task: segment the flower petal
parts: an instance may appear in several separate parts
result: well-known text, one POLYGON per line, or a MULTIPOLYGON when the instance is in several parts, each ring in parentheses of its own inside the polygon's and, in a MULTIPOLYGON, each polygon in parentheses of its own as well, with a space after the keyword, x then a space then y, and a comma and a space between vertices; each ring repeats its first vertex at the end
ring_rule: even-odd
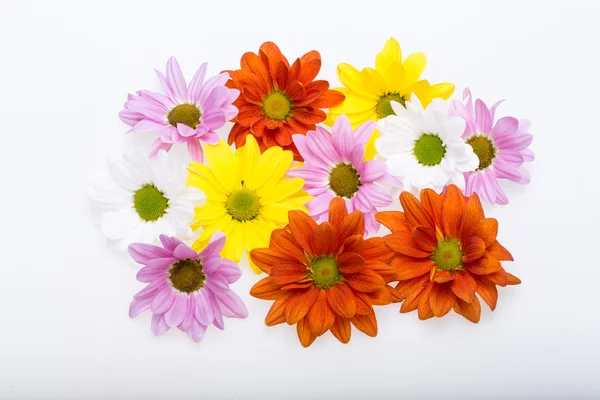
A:
POLYGON ((336 314, 345 318, 352 318, 356 311, 356 304, 354 299, 355 297, 350 289, 344 284, 337 284, 326 291, 327 295, 328 304, 336 314))
POLYGON ((335 320, 335 314, 328 304, 326 291, 319 289, 317 298, 310 309, 305 319, 308 323, 310 329, 314 335, 319 336, 321 335, 331 328, 335 320))
POLYGON ((345 276, 346 281, 351 288, 357 291, 362 292, 373 292, 379 289, 385 285, 385 282, 381 276, 375 272, 368 269, 364 269, 357 273, 345 276))
POLYGON ((456 302, 456 298, 452 292, 449 284, 435 284, 431 290, 430 299, 430 305, 433 312, 436 317, 441 317, 447 314, 452 308, 456 302))
POLYGON ((331 328, 332 334, 341 342, 345 344, 349 342, 351 335, 351 327, 350 320, 342 317, 337 316, 334 323, 331 328))
POLYGON ((315 286, 312 286, 305 290, 296 290, 290 295, 285 308, 285 315, 287 323, 291 325, 295 324, 305 317, 317 298, 320 289, 315 286))
POLYGON ((336 263, 339 267, 339 271, 344 274, 351 274, 356 273, 362 270, 365 265, 365 261, 363 257, 356 253, 352 252, 346 252, 337 256, 336 263))
POLYGON ((374 337, 376 336, 378 332, 377 323, 374 311, 373 310, 368 314, 364 315, 356 314, 351 320, 352 324, 358 329, 369 336, 374 337))
POLYGON ((338 248, 338 242, 337 231, 335 227, 328 222, 323 222, 314 229, 313 234, 312 241, 312 245, 313 253, 318 256, 326 255, 334 253, 338 248))
POLYGON ((455 295, 464 301, 470 303, 473 299, 477 285, 477 283, 473 277, 469 273, 465 271, 457 271, 456 277, 452 283, 451 288, 455 295))
POLYGON ((287 262, 272 266, 270 273, 270 277, 275 284, 279 285, 283 285, 300 281, 306 278, 307 274, 307 270, 305 266, 297 264, 287 262))

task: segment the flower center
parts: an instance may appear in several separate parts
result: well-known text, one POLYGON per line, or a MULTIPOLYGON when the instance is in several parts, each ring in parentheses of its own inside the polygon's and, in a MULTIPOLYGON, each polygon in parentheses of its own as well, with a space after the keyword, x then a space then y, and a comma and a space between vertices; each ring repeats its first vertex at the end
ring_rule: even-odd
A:
POLYGON ((376 114, 378 119, 381 119, 391 115, 395 115, 390 102, 395 101, 399 102, 405 108, 406 99, 400 93, 394 92, 389 92, 379 98, 375 107, 376 114))
POLYGON ((180 123, 186 125, 191 128, 196 128, 200 121, 201 113, 199 108, 194 104, 181 104, 178 105, 170 111, 167 117, 168 121, 172 126, 177 127, 177 124, 180 123))
POLYGON ((329 177, 329 186, 334 191, 337 196, 351 198, 358 191, 360 186, 362 186, 358 172, 351 164, 339 163, 331 171, 329 177))
POLYGON ((433 261, 439 270, 453 271, 462 266, 462 256, 464 255, 461 249, 460 241, 456 239, 444 239, 443 241, 439 242, 437 247, 431 256, 433 261))
POLYGON ((427 166, 433 166, 439 164, 442 160, 446 152, 446 149, 442 141, 438 135, 434 134, 429 134, 423 133, 420 138, 415 141, 414 154, 420 164, 427 166))
POLYGON ((133 206, 141 219, 147 222, 152 222, 157 220, 164 215, 169 205, 169 200, 165 197, 163 192, 158 189, 153 183, 145 184, 133 194, 133 206))
POLYGON ((202 263, 198 260, 184 259, 176 262, 169 271, 169 278, 174 288, 181 292, 190 293, 194 292, 202 288, 206 279, 206 275, 204 273, 202 263))
POLYGON ((492 140, 486 136, 480 135, 473 135, 466 140, 466 143, 472 147, 474 153, 478 156, 479 160, 479 165, 477 170, 482 170, 488 168, 491 164, 496 155, 496 149, 493 144, 492 140))
POLYGON ((266 116, 275 120, 284 120, 290 115, 291 111, 291 102, 287 96, 280 92, 276 91, 266 97, 263 102, 263 111, 266 116))
POLYGON ((331 256, 317 257, 310 264, 310 268, 312 271, 312 278, 316 286, 322 289, 326 289, 341 281, 341 277, 339 273, 339 269, 335 261, 335 258, 331 256))
POLYGON ((226 200, 225 205, 227 211, 232 217, 234 219, 241 222, 251 220, 257 217, 261 208, 260 200, 257 194, 253 191, 252 191, 243 188, 232 193, 226 200))

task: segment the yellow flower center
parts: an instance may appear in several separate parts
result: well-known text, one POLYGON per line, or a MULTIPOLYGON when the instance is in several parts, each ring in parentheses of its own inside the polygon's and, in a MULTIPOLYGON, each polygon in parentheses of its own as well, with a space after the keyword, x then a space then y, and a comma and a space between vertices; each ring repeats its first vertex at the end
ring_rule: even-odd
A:
POLYGON ((456 239, 444 239, 438 243, 437 247, 432 254, 431 257, 436 266, 440 270, 453 271, 462 267, 462 256, 464 255, 461 249, 460 241, 456 239))
POLYGON ((191 128, 196 128, 200 121, 201 113, 199 108, 194 104, 181 104, 178 105, 170 111, 167 117, 169 124, 176 127, 178 123, 184 124, 191 128))
POLYGON ((309 268, 311 272, 310 276, 313 280, 316 286, 322 289, 326 289, 341 281, 341 277, 339 272, 339 268, 335 261, 335 257, 331 256, 325 256, 323 257, 318 257, 311 261, 309 268))
POLYGON ((376 104, 375 109, 378 120, 391 115, 395 115, 390 102, 395 101, 399 103, 405 108, 406 98, 397 92, 389 92, 379 98, 376 104))
POLYGON ((439 164, 442 160, 446 152, 446 149, 442 141, 438 135, 434 134, 429 134, 423 133, 415 142, 415 146, 413 151, 416 158, 419 163, 425 166, 433 166, 439 164))
POLYGON ((227 199, 225 203, 226 210, 232 217, 234 219, 241 222, 251 220, 257 217, 261 208, 260 199, 255 192, 243 188, 233 192, 227 199))
POLYGON ((291 113, 292 108, 290 99, 284 94, 280 92, 276 91, 265 97, 263 103, 263 111, 266 116, 275 120, 284 120, 288 118, 291 113))
POLYGON ((145 184, 133 194, 133 206, 139 216, 143 221, 150 222, 156 221, 164 215, 169 205, 168 200, 164 195, 164 193, 157 188, 153 183, 145 184))
POLYGON ((185 259, 179 261, 174 264, 169 271, 169 278, 174 288, 181 292, 190 293, 194 292, 202 288, 206 279, 203 269, 202 263, 199 260, 185 259))
POLYGON ((342 197, 352 198, 362 184, 360 181, 360 176, 355 168, 351 164, 339 163, 331 171, 329 177, 329 186, 337 196, 342 197))
POLYGON ((492 164, 492 160, 495 158, 497 149, 494 146, 492 141, 489 137, 481 135, 473 135, 466 140, 467 145, 468 144, 473 148, 473 152, 478 156, 479 160, 479 165, 477 171, 486 169, 492 164))

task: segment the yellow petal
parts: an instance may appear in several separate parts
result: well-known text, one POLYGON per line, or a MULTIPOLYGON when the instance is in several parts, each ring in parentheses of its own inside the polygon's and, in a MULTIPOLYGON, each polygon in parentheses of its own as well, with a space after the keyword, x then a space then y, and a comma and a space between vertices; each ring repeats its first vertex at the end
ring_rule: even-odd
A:
POLYGON ((377 101, 371 98, 364 97, 359 95, 352 91, 346 88, 336 88, 335 90, 341 91, 345 96, 345 100, 339 105, 335 107, 332 107, 329 111, 338 115, 362 112, 366 111, 375 107, 377 101))
POLYGON ((205 145, 205 154, 207 163, 216 180, 225 188, 230 191, 240 188, 240 180, 237 176, 237 170, 235 166, 234 156, 231 147, 221 140, 217 145, 205 145))
POLYGON ((368 141, 365 149, 365 153, 364 160, 366 161, 374 159, 374 158, 377 153, 375 146, 375 143, 376 139, 380 137, 380 134, 375 130, 368 141))
POLYGON ((283 179, 278 182, 274 185, 267 187, 269 188, 263 187, 260 192, 261 204, 265 205, 273 203, 278 202, 291 196, 301 190, 304 185, 304 180, 301 178, 290 178, 288 179, 283 179))
POLYGON ((248 135, 246 138, 246 142, 244 146, 236 150, 235 156, 238 169, 238 176, 241 181, 246 181, 248 177, 248 174, 253 173, 256 169, 260 155, 260 150, 254 136, 248 135))
POLYGON ((261 154, 257 165, 251 173, 247 177, 247 185, 245 180, 244 186, 251 190, 256 190, 259 197, 263 194, 260 190, 263 186, 268 187, 271 185, 282 179, 289 169, 293 160, 293 153, 290 151, 283 151, 281 147, 275 146, 268 149, 262 154, 261 154))
MULTIPOLYGON (((376 121, 378 119, 375 110, 374 106, 373 108, 363 112, 358 113, 346 114, 346 115, 350 121, 351 125, 353 129, 365 122, 372 120, 376 121)), ((332 126, 335 121, 341 114, 333 113, 331 109, 329 115, 328 113, 328 117, 324 123, 327 125, 332 126)))
POLYGON ((370 98, 375 100, 379 97, 378 93, 372 88, 367 86, 365 82, 363 82, 361 74, 357 69, 350 65, 345 63, 340 63, 337 68, 337 74, 339 79, 342 84, 357 94, 363 97, 370 98))
POLYGON ((206 226, 212 224, 216 222, 224 216, 227 212, 223 202, 218 202, 209 200, 202 206, 195 209, 195 213, 193 225, 200 226, 206 226))
POLYGON ((244 248, 244 222, 232 221, 225 230, 224 232, 226 236, 226 241, 222 251, 221 252, 221 256, 232 260, 236 263, 240 261, 243 254, 244 248))
MULTIPOLYGON (((205 240, 210 239, 215 232, 219 231, 225 233, 232 223, 232 217, 228 214, 224 214, 221 218, 212 224, 203 227, 204 229, 197 240, 201 242, 205 240)), ((192 228, 195 229, 200 225, 196 226, 192 225, 192 228)))
POLYGON ((427 62, 425 55, 419 52, 410 55, 404 60, 403 65, 405 72, 405 83, 407 86, 417 82, 424 70, 427 62))
POLYGON ((401 62, 392 62, 383 76, 385 80, 390 92, 404 94, 405 90, 404 84, 405 82, 405 73, 404 68, 401 62))
POLYGON ((445 100, 449 99, 452 95, 455 89, 455 85, 450 83, 444 82, 445 83, 440 83, 432 85, 429 90, 429 96, 431 99, 436 98, 441 98, 445 100))
POLYGON ((389 92, 389 88, 385 80, 378 71, 372 68, 367 67, 362 70, 360 74, 363 81, 372 92, 377 94, 377 99, 388 92, 389 92))
POLYGON ((431 102, 431 98, 429 94, 430 88, 430 83, 426 80, 421 80, 412 85, 409 89, 410 93, 413 93, 418 97, 424 109, 431 102))
POLYGON ((215 178, 210 169, 206 165, 195 163, 193 163, 188 166, 189 173, 187 179, 187 185, 198 188, 204 192, 207 199, 218 201, 225 201, 230 191, 226 190, 215 178))
POLYGON ((386 71, 392 62, 402 62, 402 55, 400 46, 396 39, 392 37, 385 43, 382 51, 377 55, 376 60, 376 69, 379 71, 386 71))

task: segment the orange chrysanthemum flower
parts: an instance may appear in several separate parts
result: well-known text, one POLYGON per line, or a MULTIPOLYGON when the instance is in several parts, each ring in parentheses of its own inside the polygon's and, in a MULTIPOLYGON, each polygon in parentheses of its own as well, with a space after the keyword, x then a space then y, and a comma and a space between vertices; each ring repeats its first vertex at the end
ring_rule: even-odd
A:
POLYGON ((498 226, 497 219, 486 218, 477 193, 466 198, 455 185, 450 185, 445 194, 440 195, 429 189, 421 190, 420 201, 409 192, 403 192, 400 197, 404 212, 388 211, 376 213, 376 219, 393 232, 384 238, 386 245, 396 253, 391 263, 397 270, 399 283, 396 288, 397 296, 404 299, 400 312, 404 313, 417 310, 420 319, 445 316, 451 309, 475 324, 480 320, 480 303, 475 293, 479 295, 493 311, 496 306, 498 294, 496 286, 516 285, 521 281, 503 269, 499 261, 513 261, 512 255, 496 240, 498 226))
POLYGON ((296 60, 292 66, 273 42, 265 42, 260 48, 258 54, 247 52, 241 57, 241 70, 229 71, 231 78, 228 82, 228 87, 238 89, 241 94, 233 104, 240 110, 228 138, 229 144, 236 143, 237 148, 243 146, 248 133, 255 136, 262 151, 273 146, 279 146, 293 152, 296 160, 302 160, 292 140, 292 134, 305 134, 308 130, 316 130, 316 124, 325 121, 326 115, 322 108, 328 108, 338 105, 345 99, 341 92, 329 89, 329 83, 324 80, 314 80, 321 67, 321 58, 319 52, 313 50, 296 60))
POLYGON ((289 224, 286 228, 273 231, 269 248, 256 249, 249 253, 255 264, 270 276, 259 281, 249 293, 258 299, 275 300, 264 322, 269 326, 286 322, 291 325, 297 324, 297 332, 302 346, 307 347, 319 336, 330 330, 335 337, 343 343, 350 341, 351 324, 369 336, 377 336, 377 324, 372 305, 383 305, 400 300, 395 297, 393 288, 386 283, 396 279, 396 271, 388 262, 394 254, 386 247, 382 238, 371 238, 364 241, 364 220, 362 212, 355 211, 348 215, 344 201, 338 197, 331 201, 329 211, 329 221, 318 224, 305 213, 298 211, 289 211, 289 224))

